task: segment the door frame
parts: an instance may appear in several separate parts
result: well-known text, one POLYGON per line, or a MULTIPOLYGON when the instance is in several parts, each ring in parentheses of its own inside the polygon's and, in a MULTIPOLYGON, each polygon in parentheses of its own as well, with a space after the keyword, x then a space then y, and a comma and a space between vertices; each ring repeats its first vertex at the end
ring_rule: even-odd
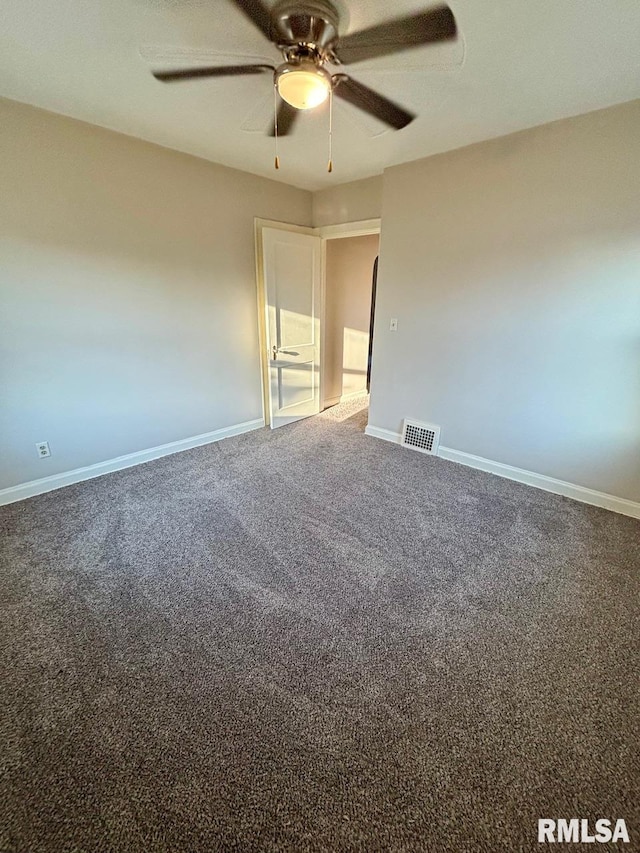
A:
POLYGON ((324 379, 325 373, 325 307, 326 285, 326 244, 328 240, 368 235, 381 233, 381 219, 377 218, 317 227, 310 227, 261 218, 254 218, 255 257, 258 318, 258 334, 263 415, 265 426, 270 425, 269 376, 269 359, 266 291, 263 267, 263 243, 262 232, 264 228, 271 228, 321 237, 320 322, 320 412, 325 409, 324 379))

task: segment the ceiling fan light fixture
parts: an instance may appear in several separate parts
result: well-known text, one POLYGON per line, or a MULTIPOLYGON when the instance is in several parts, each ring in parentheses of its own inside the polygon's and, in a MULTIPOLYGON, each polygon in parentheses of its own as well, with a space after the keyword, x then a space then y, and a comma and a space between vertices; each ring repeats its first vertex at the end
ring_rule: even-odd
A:
POLYGON ((331 76, 326 70, 312 62, 304 62, 293 64, 287 63, 279 68, 276 74, 276 87, 281 98, 296 109, 303 110, 311 109, 320 105, 327 99, 332 86, 331 76))

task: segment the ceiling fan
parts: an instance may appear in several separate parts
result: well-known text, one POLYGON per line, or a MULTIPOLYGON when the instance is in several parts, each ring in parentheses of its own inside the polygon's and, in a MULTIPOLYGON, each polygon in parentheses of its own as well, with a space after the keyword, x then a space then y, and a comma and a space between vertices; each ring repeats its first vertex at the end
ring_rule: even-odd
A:
POLYGON ((323 103, 332 94, 372 115, 397 131, 405 127, 416 117, 411 112, 344 73, 333 73, 326 66, 342 66, 395 53, 412 47, 456 39, 457 31, 455 19, 450 9, 443 5, 386 22, 352 34, 340 37, 338 12, 329 0, 279 0, 271 10, 260 0, 230 0, 282 54, 284 61, 281 65, 258 64, 210 66, 152 72, 156 79, 166 82, 204 78, 272 73, 276 90, 281 99, 270 135, 282 136, 291 133, 299 111, 311 109, 323 103))

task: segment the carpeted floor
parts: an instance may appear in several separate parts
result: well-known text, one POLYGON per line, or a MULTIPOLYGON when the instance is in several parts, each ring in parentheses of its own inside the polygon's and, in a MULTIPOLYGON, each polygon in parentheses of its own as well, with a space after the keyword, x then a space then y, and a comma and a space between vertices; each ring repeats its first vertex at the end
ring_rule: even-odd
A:
POLYGON ((0 509, 3 535, 0 646, 0 850, 24 853, 200 853, 204 851, 537 851, 537 819, 541 817, 625 818, 633 843, 622 848, 640 850, 640 645, 640 523, 363 436, 366 410, 360 400, 278 431, 257 431, 0 509))

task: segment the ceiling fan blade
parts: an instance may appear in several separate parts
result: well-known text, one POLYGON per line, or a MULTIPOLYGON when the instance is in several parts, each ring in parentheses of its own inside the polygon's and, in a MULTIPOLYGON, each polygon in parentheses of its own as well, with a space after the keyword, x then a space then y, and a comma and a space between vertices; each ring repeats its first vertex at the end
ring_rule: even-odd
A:
POLYGON ((186 67, 198 65, 205 65, 209 66, 227 64, 231 65, 248 64, 269 64, 273 61, 269 50, 263 54, 250 54, 226 53, 207 46, 200 47, 169 44, 155 44, 145 43, 139 46, 139 55, 152 67, 186 67))
POLYGON ((387 22, 341 38, 335 54, 342 63, 349 64, 398 52, 413 47, 454 39, 457 33, 457 27, 452 11, 446 6, 441 6, 434 9, 387 22))
POLYGON ((161 71, 156 71, 152 72, 155 78, 163 82, 170 82, 188 79, 247 75, 263 73, 265 71, 274 71, 275 67, 267 65, 241 65, 237 66, 227 65, 222 66, 200 67, 188 69, 161 71))
MULTIPOLYGON (((293 128, 298 117, 300 111, 290 105, 286 101, 281 100, 278 110, 277 116, 278 132, 278 137, 289 135, 293 128)), ((275 122, 270 129, 269 136, 275 137, 275 122)))
POLYGON ((270 13, 260 0, 232 0, 239 9, 262 33, 270 42, 272 39, 271 34, 272 26, 270 13))
POLYGON ((334 95, 346 101, 377 118, 397 130, 404 128, 415 119, 415 115, 409 112, 382 95, 349 77, 338 75, 337 84, 334 89, 334 95))

